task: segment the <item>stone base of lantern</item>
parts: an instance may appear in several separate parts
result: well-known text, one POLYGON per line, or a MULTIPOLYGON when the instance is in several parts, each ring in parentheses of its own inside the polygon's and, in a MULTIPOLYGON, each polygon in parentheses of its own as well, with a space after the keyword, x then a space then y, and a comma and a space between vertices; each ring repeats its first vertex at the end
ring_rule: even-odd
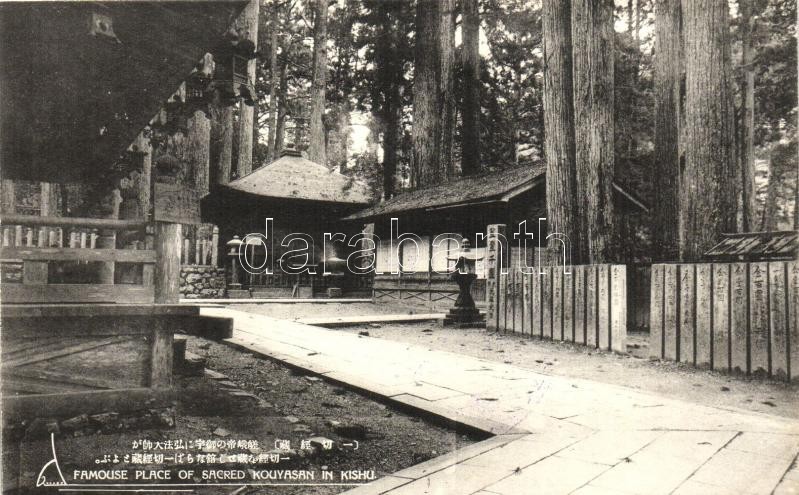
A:
POLYGON ((476 308, 455 307, 450 309, 446 316, 442 321, 442 326, 454 326, 460 328, 481 328, 486 326, 485 316, 476 308))
POLYGON ((331 287, 327 289, 327 294, 328 298, 341 298, 343 293, 342 289, 337 287, 331 287))

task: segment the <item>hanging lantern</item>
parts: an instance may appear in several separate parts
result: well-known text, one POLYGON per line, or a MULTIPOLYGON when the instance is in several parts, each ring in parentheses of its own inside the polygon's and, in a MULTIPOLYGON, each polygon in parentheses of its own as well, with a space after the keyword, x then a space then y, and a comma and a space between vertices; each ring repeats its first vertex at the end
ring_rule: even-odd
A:
POLYGON ((255 93, 250 81, 248 70, 249 61, 257 57, 254 44, 248 40, 242 40, 233 42, 215 54, 215 73, 213 85, 218 92, 221 99, 225 104, 233 105, 239 97, 249 106, 254 105, 254 97, 255 93))

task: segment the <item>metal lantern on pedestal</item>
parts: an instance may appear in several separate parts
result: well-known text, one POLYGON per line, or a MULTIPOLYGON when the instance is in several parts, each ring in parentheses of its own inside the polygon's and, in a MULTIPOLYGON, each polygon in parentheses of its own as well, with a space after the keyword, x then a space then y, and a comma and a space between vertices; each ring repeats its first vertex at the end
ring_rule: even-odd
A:
POLYGON ((471 295, 471 286, 477 277, 476 270, 476 262, 484 257, 472 251, 469 239, 463 239, 462 247, 453 272, 452 277, 459 287, 459 292, 453 308, 449 310, 443 321, 443 325, 447 326, 451 325, 461 327, 480 327, 485 325, 484 316, 479 312, 471 295))
POLYGON ((329 298, 338 298, 343 296, 343 284, 346 277, 345 269, 347 264, 347 260, 338 257, 338 252, 335 246, 329 245, 330 253, 324 253, 325 257, 324 262, 324 271, 323 275, 327 280, 327 294, 329 298))
POLYGON ((225 244, 229 249, 227 254, 231 261, 231 282, 229 285, 229 289, 234 290, 239 290, 242 286, 239 281, 237 260, 242 242, 236 234, 232 239, 225 244))

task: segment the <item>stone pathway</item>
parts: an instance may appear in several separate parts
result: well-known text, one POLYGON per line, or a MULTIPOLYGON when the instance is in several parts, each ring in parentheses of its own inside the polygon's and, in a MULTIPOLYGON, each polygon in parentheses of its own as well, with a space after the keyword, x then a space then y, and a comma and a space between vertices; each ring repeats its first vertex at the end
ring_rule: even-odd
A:
POLYGON ((303 318, 295 320, 299 323, 328 328, 375 323, 373 324, 386 323, 405 323, 443 320, 445 313, 426 313, 422 314, 400 314, 378 315, 327 317, 303 318))
POLYGON ((495 434, 490 439, 412 467, 347 492, 351 494, 447 494, 512 495, 703 494, 799 494, 799 422, 767 415, 710 407, 649 395, 622 387, 542 374, 518 367, 401 343, 355 335, 223 308, 203 308, 202 314, 235 318, 235 332, 226 342, 320 375, 327 380, 375 394, 424 413, 441 416, 495 434))

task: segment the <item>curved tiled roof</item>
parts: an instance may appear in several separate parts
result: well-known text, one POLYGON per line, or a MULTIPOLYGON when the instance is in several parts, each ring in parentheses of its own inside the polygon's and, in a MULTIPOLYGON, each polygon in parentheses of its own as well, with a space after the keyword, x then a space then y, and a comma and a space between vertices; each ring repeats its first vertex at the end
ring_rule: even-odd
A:
POLYGON ((279 159, 245 176, 227 184, 228 188, 263 197, 296 199, 348 204, 368 204, 373 200, 368 186, 363 183, 324 166, 301 157, 298 153, 288 153, 279 159))

